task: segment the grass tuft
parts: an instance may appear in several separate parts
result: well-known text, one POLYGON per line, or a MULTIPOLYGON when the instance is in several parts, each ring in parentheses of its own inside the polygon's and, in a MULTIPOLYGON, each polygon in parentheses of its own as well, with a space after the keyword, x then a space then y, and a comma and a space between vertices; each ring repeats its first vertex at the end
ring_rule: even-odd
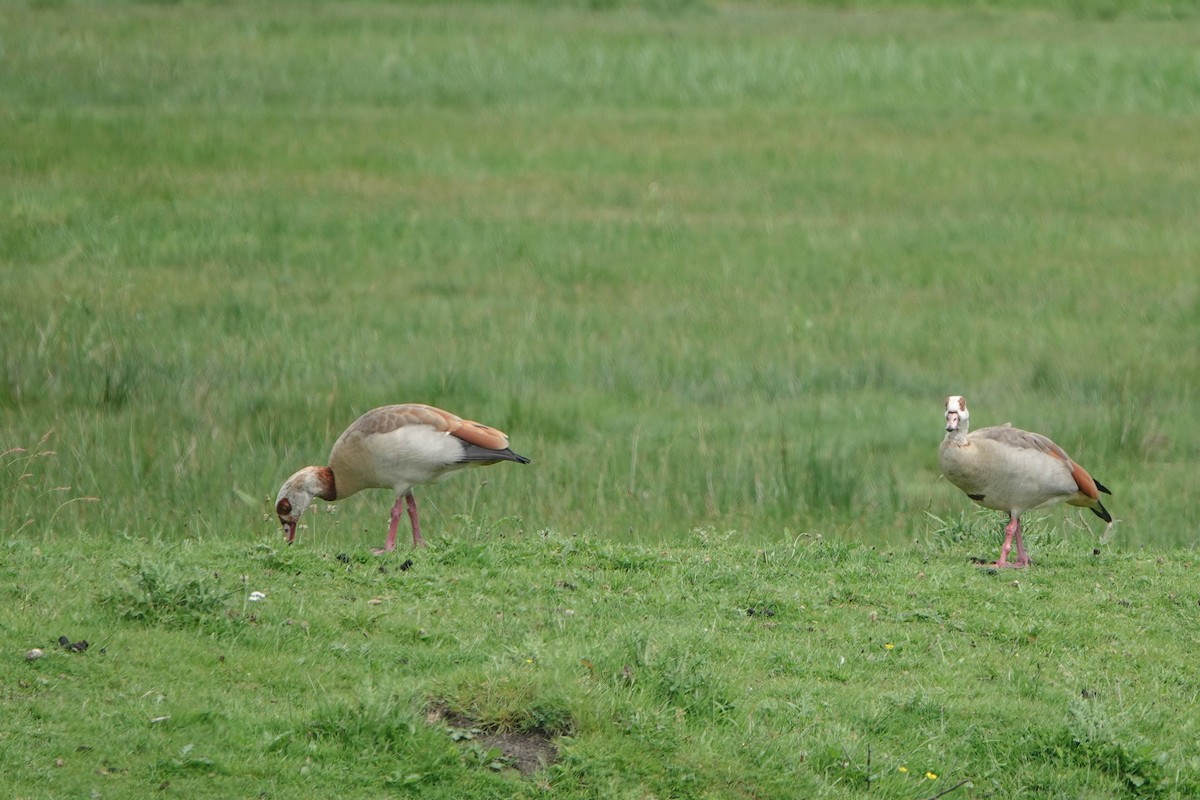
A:
POLYGON ((512 675, 490 676, 483 680, 472 679, 464 680, 429 701, 429 706, 451 716, 470 720, 484 730, 498 732, 539 733, 549 736, 570 734, 575 726, 572 716, 561 698, 554 697, 554 688, 543 685, 536 676, 533 659, 526 659, 525 664, 512 675))
POLYGON ((376 691, 366 691, 363 696, 349 702, 328 701, 304 725, 305 734, 316 741, 363 754, 385 753, 395 754, 404 752, 416 737, 419 729, 414 719, 410 703, 393 694, 376 691))
POLYGON ((1164 768, 1166 753, 1155 753, 1152 747, 1139 735, 1125 728, 1119 718, 1123 714, 1114 712, 1104 701, 1091 696, 1072 700, 1068 708, 1068 719, 1064 741, 1052 755, 1069 764, 1099 771, 1113 777, 1130 797, 1157 797, 1171 789, 1164 768))
POLYGON ((169 628, 220 627, 236 610, 228 604, 234 592, 221 584, 219 577, 196 567, 184 568, 172 562, 158 562, 145 559, 119 564, 130 573, 118 586, 100 598, 100 604, 108 607, 121 619, 169 628))

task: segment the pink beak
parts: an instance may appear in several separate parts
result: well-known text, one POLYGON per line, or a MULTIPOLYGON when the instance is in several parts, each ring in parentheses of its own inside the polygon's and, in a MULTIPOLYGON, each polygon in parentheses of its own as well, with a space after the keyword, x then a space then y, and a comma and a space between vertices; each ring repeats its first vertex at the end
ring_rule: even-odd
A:
POLYGON ((959 423, 959 416, 958 412, 948 411, 946 415, 946 432, 952 432, 958 429, 959 423))
POLYGON ((290 522, 284 521, 281 523, 283 524, 286 540, 289 545, 293 543, 295 535, 297 524, 295 521, 290 522))

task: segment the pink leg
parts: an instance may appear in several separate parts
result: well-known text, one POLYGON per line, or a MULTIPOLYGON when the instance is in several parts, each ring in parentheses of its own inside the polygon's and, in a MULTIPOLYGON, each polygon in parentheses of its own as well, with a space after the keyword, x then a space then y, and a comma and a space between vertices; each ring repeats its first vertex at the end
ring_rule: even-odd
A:
POLYGON ((395 549, 396 543, 398 523, 401 511, 401 498, 398 496, 396 502, 393 507, 390 514, 390 521, 388 535, 384 549, 377 549, 373 551, 376 555, 389 552, 395 549))
POLYGON ((412 527, 414 547, 418 547, 425 546, 425 542, 421 536, 419 526, 417 506, 414 495, 411 490, 406 494, 407 504, 407 508, 412 527))
POLYGON ((1016 526, 1015 542, 1017 550, 1018 556, 1015 566, 1022 567, 1026 567, 1031 563, 1023 544, 1023 535, 1019 517, 1015 518, 1016 526))
POLYGON ((1005 537, 1001 550, 1000 557, 994 566, 1001 567, 1007 566, 1007 558, 1011 549, 1016 531, 1016 520, 1014 517, 1004 529, 1005 537))
POLYGON ((1011 513, 1009 523, 1005 528, 1005 538, 998 561, 988 566, 998 568, 1020 568, 1028 565, 1028 558, 1024 550, 1021 533, 1019 514, 1011 513), (1019 557, 1013 562, 1006 561, 1014 543, 1015 539, 1019 557))

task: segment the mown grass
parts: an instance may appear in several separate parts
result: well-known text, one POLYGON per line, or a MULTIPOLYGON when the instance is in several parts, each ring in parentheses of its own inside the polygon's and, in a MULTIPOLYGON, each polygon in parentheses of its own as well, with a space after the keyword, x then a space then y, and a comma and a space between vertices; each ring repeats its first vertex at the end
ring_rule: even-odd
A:
POLYGON ((930 796, 968 778, 959 796, 1190 796, 1198 781, 1190 720, 1197 597, 1189 585, 1197 529, 1197 393, 1200 44, 1191 3, 1013 2, 973 4, 427 3, 9 3, 0 39, 0 529, 6 710, 0 757, 18 795, 266 794, 660 796, 930 796), (363 555, 382 540, 389 497, 365 495, 309 514, 297 548, 283 550, 269 503, 287 474, 324 458, 333 439, 363 409, 396 401, 430 402, 506 429, 532 466, 498 465, 420 492, 431 547, 406 571, 363 555), (980 574, 966 558, 995 556, 1001 519, 974 515, 935 470, 943 395, 966 394, 977 425, 1010 421, 1052 435, 1113 490, 1114 538, 1100 545, 1085 511, 1029 517, 1035 570, 1015 577, 980 574), (495 727, 563 733, 562 762, 540 778, 518 779, 424 721, 434 702, 495 727), (84 654, 58 650, 57 636, 90 639, 84 654), (26 649, 53 645, 45 659, 24 663, 26 649))
MULTIPOLYGON (((59 563, 30 541, 10 540, 3 552, 6 639, 45 646, 48 655, 28 664, 13 653, 0 664, 7 690, 3 758, 14 796, 137 796, 159 788, 171 794, 402 796, 927 797, 966 779, 961 796, 1192 796, 1200 787, 1195 738, 1196 667, 1186 644, 1196 636, 1195 563, 1181 557, 1079 555, 1046 530, 1037 569, 1017 576, 982 572, 939 542, 893 550, 801 537, 756 551, 735 534, 708 530, 661 548, 556 533, 438 541, 403 570, 399 560, 209 537, 175 543, 132 539, 97 548, 80 541, 58 545, 59 563), (467 715, 483 730, 545 731, 559 748, 559 762, 527 779, 455 739, 455 729, 425 721, 435 705, 467 715), (149 574, 165 589, 155 600, 130 590, 149 574), (89 650, 73 654, 53 644, 59 635, 90 640, 89 650)), ((975 520, 969 550, 991 551, 991 531, 975 520)))
POLYGON ((429 401, 506 428, 540 463, 535 471, 492 470, 485 492, 465 481, 438 493, 449 515, 474 502, 481 515, 530 517, 528 525, 654 538, 713 523, 764 541, 804 529, 898 542, 924 530, 921 509, 952 510, 961 499, 933 485, 940 396, 958 391, 972 399, 978 424, 1009 420, 1052 434, 1119 493, 1120 541, 1136 546, 1190 542, 1196 529, 1195 489, 1177 466, 1195 457, 1196 406, 1187 377, 1196 371, 1195 325, 1196 67, 1193 28, 1148 15, 1119 24, 994 7, 989 13, 883 8, 869 13, 769 6, 612 9, 341 4, 330 6, 131 4, 115 14, 95 6, 17 5, 5 57, 5 252, 1 408, 10 447, 57 430, 63 482, 107 498, 79 522, 105 531, 129 528, 129 507, 165 509, 150 524, 196 514, 214 531, 255 524, 282 475, 322 457, 336 432, 365 407, 401 400, 429 401), (831 474, 834 497, 810 489, 831 474))

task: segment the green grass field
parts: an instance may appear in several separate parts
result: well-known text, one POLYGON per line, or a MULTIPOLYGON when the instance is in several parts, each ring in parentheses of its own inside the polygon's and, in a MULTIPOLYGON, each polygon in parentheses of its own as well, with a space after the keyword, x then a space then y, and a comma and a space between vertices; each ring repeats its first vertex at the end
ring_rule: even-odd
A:
POLYGON ((1186 1, 695 3, 686 0, 498 3, 9 2, 0 13, 0 423, 0 769, 17 797, 739 797, 934 797, 958 798, 1192 796, 1200 793, 1197 704, 1200 405, 1200 11, 1186 1), (323 463, 337 434, 364 409, 392 402, 428 402, 505 429, 532 466, 500 465, 418 490, 429 550, 376 559, 392 497, 377 491, 307 513, 296 546, 286 550, 270 507, 281 482, 300 466, 323 463), (967 395, 975 427, 1009 421, 1050 435, 1112 489, 1113 537, 1085 510, 1029 515, 1033 569, 991 576, 968 561, 997 554, 1002 517, 973 510, 936 468, 945 394, 967 395), (533 733, 558 747, 557 764, 525 777, 488 743, 495 734, 533 733), (59 648, 59 635, 90 640, 85 653, 59 648))

